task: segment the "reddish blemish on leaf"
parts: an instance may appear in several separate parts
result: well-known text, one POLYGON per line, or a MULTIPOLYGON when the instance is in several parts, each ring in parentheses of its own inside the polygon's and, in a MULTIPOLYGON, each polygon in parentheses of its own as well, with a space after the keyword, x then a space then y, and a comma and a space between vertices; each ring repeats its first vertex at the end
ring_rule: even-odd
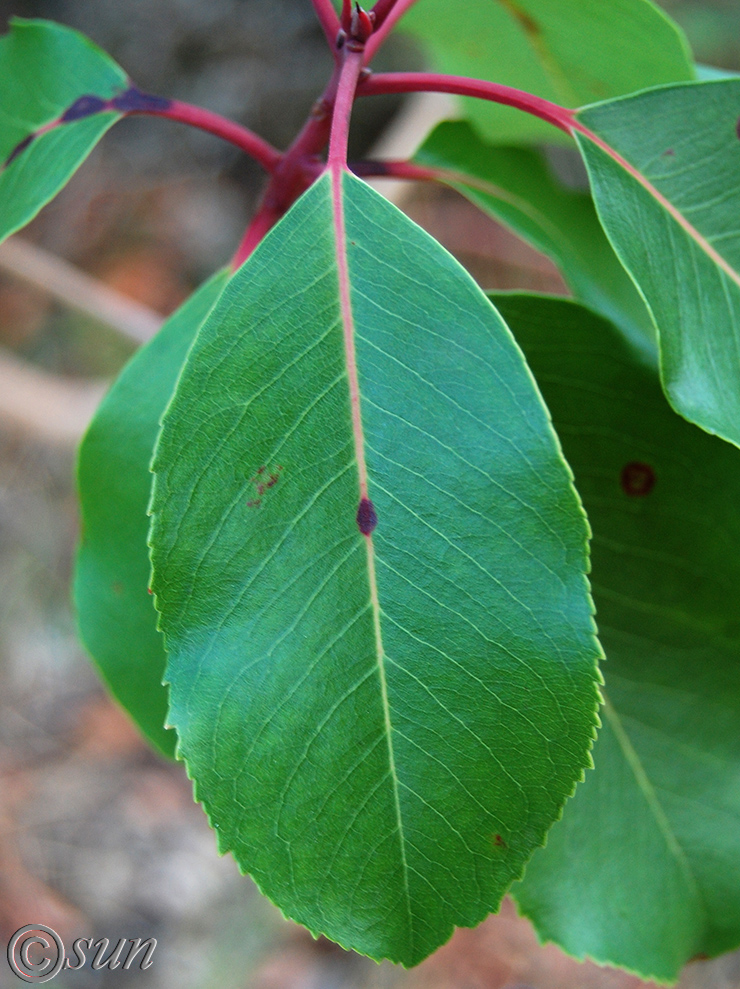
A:
POLYGON ((656 481, 656 476, 650 465, 640 462, 629 462, 622 470, 620 476, 620 482, 622 489, 629 497, 642 497, 648 495, 652 490, 656 481))
POLYGON ((4 167, 9 166, 13 161, 17 157, 32 143, 36 135, 34 134, 30 134, 16 145, 4 163, 4 167))
POLYGON ((60 119, 60 123, 67 123, 82 119, 93 114, 100 112, 109 108, 106 100, 94 95, 83 95, 76 100, 62 115, 60 119))
POLYGON ((497 847, 503 848, 507 847, 506 843, 500 834, 495 834, 493 840, 493 844, 497 847))
POLYGON ((260 507, 261 503, 261 498, 256 498, 258 499, 251 500, 247 502, 247 507, 260 507))
POLYGON ((151 587, 149 587, 147 588, 147 592, 149 595, 153 595, 153 591, 151 587))
POLYGON ((356 519, 358 527, 363 535, 370 535, 377 525, 378 519, 374 506, 371 500, 367 498, 362 498, 359 504, 356 519))
POLYGON ((172 100, 143 92, 134 86, 110 100, 109 107, 123 113, 165 112, 172 107, 172 100))
POLYGON ((739 139, 740 137, 740 118, 739 118, 736 125, 736 133, 739 139))
POLYGON ((673 148, 670 148, 663 152, 662 156, 664 157, 669 156, 674 156, 675 152, 673 148))

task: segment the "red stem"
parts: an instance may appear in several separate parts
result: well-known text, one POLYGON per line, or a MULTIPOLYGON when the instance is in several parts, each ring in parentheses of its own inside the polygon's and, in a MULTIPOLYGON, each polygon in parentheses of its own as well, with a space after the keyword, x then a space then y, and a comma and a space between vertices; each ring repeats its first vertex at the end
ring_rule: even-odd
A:
POLYGON ((574 130, 581 130, 575 118, 576 112, 526 92, 504 85, 464 77, 429 73, 382 73, 367 77, 358 83, 357 96, 430 91, 480 98, 520 109, 550 123, 571 135, 574 130))
POLYGON ((250 130, 211 111, 176 100, 170 100, 168 106, 161 108, 145 108, 132 110, 126 115, 152 115, 184 123, 220 137, 239 148, 255 159, 269 172, 274 172, 283 157, 280 151, 250 130))
POLYGON ((383 177, 421 181, 452 181, 453 173, 440 169, 435 169, 416 165, 406 160, 361 160, 363 161, 349 163, 349 168, 356 175, 363 178, 383 177))
POLYGON ((374 8, 376 12, 376 26, 374 31, 365 46, 365 64, 369 63, 394 27, 397 22, 417 0, 378 0, 374 8))
POLYGON ((352 48, 349 41, 341 71, 333 110, 327 166, 334 172, 346 168, 350 118, 359 77, 363 67, 363 47, 352 48))
POLYGON ((318 19, 320 22, 326 37, 332 51, 336 56, 336 41, 340 26, 339 19, 330 0, 312 0, 313 7, 318 19))

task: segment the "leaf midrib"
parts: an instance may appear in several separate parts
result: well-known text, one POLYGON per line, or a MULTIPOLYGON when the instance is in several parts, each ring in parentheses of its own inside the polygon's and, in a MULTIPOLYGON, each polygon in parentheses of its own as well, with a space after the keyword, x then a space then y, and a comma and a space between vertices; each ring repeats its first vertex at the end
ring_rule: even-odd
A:
POLYGON ((694 895, 706 929, 708 913, 705 902, 687 857, 672 827, 640 758, 632 744, 619 714, 609 699, 606 691, 602 688, 605 714, 609 722, 621 751, 643 796, 669 851, 677 863, 694 895))
MULTIPOLYGON (((367 476, 361 415, 359 378, 356 358, 354 314, 352 309, 343 198, 344 169, 334 165, 328 170, 338 281, 340 308, 351 409, 354 446, 359 478, 359 498, 368 498, 367 476)), ((413 955, 413 917, 409 884, 409 870, 405 845, 405 839, 393 742, 393 730, 387 684, 372 532, 362 536, 366 545, 367 571, 373 622, 375 649, 388 754, 389 772, 392 782, 394 803, 402 866, 409 931, 410 950, 413 955)))

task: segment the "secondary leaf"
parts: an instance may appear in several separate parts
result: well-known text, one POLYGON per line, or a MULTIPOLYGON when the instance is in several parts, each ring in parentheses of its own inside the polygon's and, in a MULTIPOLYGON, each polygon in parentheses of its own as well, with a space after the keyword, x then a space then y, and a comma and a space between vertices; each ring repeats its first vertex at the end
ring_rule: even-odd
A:
POLYGON ((117 112, 84 112, 95 103, 79 106, 63 124, 60 119, 83 96, 108 100, 128 86, 126 74, 105 53, 77 31, 48 21, 12 18, 10 33, 0 38, 0 161, 5 163, 0 171, 0 240, 29 222, 63 187, 102 136, 122 115, 117 112))
POLYGON ((610 147, 605 150, 584 134, 576 135, 590 175, 596 205, 608 237, 645 298, 658 329, 664 390, 676 410, 688 419, 734 443, 740 444, 740 149, 738 122, 740 108, 740 79, 662 88, 584 109, 577 119, 610 147))
POLYGON ((604 666, 606 705, 590 771, 513 892, 521 908, 534 922, 540 935, 580 958, 587 956, 663 980, 675 980, 682 964, 697 954, 716 955, 740 944, 740 670, 740 631, 736 597, 740 582, 740 453, 677 416, 663 399, 656 373, 638 362, 611 325, 566 300, 496 295, 494 300, 517 335, 548 404, 592 525, 592 579, 600 636, 608 658, 604 666))
POLYGON ((504 148, 485 143, 466 121, 444 122, 434 130, 414 156, 418 164, 455 173, 442 178, 488 213, 504 223, 556 262, 575 295, 617 324, 631 341, 653 359, 654 347, 654 327, 641 297, 609 243, 600 224, 590 195, 565 188, 552 174, 543 155, 538 151, 521 148, 504 148))
MULTIPOLYGON (((470 0, 464 3, 451 3, 447 0, 420 0, 404 17, 400 24, 425 42, 438 70, 511 85, 569 107, 575 107, 660 84, 694 79, 694 71, 686 41, 680 29, 649 0, 512 0, 470 0)), ((506 107, 475 100, 465 100, 465 113, 488 139, 501 144, 560 139, 559 133, 543 122, 506 107)))
POLYGON ((473 926, 492 910, 544 835, 586 765, 595 720, 597 654, 586 582, 586 524, 536 388, 504 323, 463 269, 432 239, 365 185, 347 174, 339 186, 326 174, 301 198, 233 279, 195 341, 164 422, 155 458, 152 542, 154 585, 170 658, 171 713, 185 761, 220 841, 287 915, 367 955, 415 964, 446 940, 455 924, 473 926))
POLYGON ((162 684, 166 658, 162 634, 156 629, 157 617, 148 588, 150 573, 147 545, 149 522, 147 514, 151 483, 149 465, 159 428, 159 423, 189 347, 199 327, 226 283, 228 274, 222 271, 202 286, 166 323, 155 337, 131 359, 100 406, 80 446, 78 480, 83 530, 77 556, 74 592, 80 635, 112 693, 132 716, 151 743, 166 755, 174 755, 175 732, 165 730, 168 691, 162 684))

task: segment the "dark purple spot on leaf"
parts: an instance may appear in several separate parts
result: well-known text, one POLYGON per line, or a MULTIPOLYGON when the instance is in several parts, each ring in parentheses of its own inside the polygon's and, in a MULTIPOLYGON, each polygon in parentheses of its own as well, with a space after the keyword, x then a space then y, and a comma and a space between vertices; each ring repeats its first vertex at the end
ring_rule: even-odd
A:
POLYGON ((364 535, 370 535, 377 525, 378 519, 374 506, 371 500, 366 498, 362 498, 359 504, 356 519, 360 532, 364 535))
POLYGON ((739 118, 736 125, 736 133, 739 139, 740 137, 740 118, 739 118))
POLYGON ((124 92, 113 98, 110 102, 111 107, 123 113, 142 112, 165 112, 172 106, 172 100, 143 92, 137 88, 133 86, 124 92))
POLYGON ((673 148, 670 148, 665 151, 664 151, 662 156, 664 157, 669 156, 674 156, 675 152, 673 148))
POLYGON ((655 473, 649 465, 641 462, 630 462, 621 470, 620 481, 622 489, 629 497, 642 497, 648 495, 652 490, 656 481, 655 473))
POLYGON ((13 160, 21 154, 33 141, 36 135, 34 134, 30 134, 16 145, 4 163, 4 168, 11 164, 13 160))
POLYGON ((99 97, 94 95, 83 95, 76 100, 63 114, 60 119, 61 124, 76 121, 107 109, 108 105, 106 101, 99 97))

